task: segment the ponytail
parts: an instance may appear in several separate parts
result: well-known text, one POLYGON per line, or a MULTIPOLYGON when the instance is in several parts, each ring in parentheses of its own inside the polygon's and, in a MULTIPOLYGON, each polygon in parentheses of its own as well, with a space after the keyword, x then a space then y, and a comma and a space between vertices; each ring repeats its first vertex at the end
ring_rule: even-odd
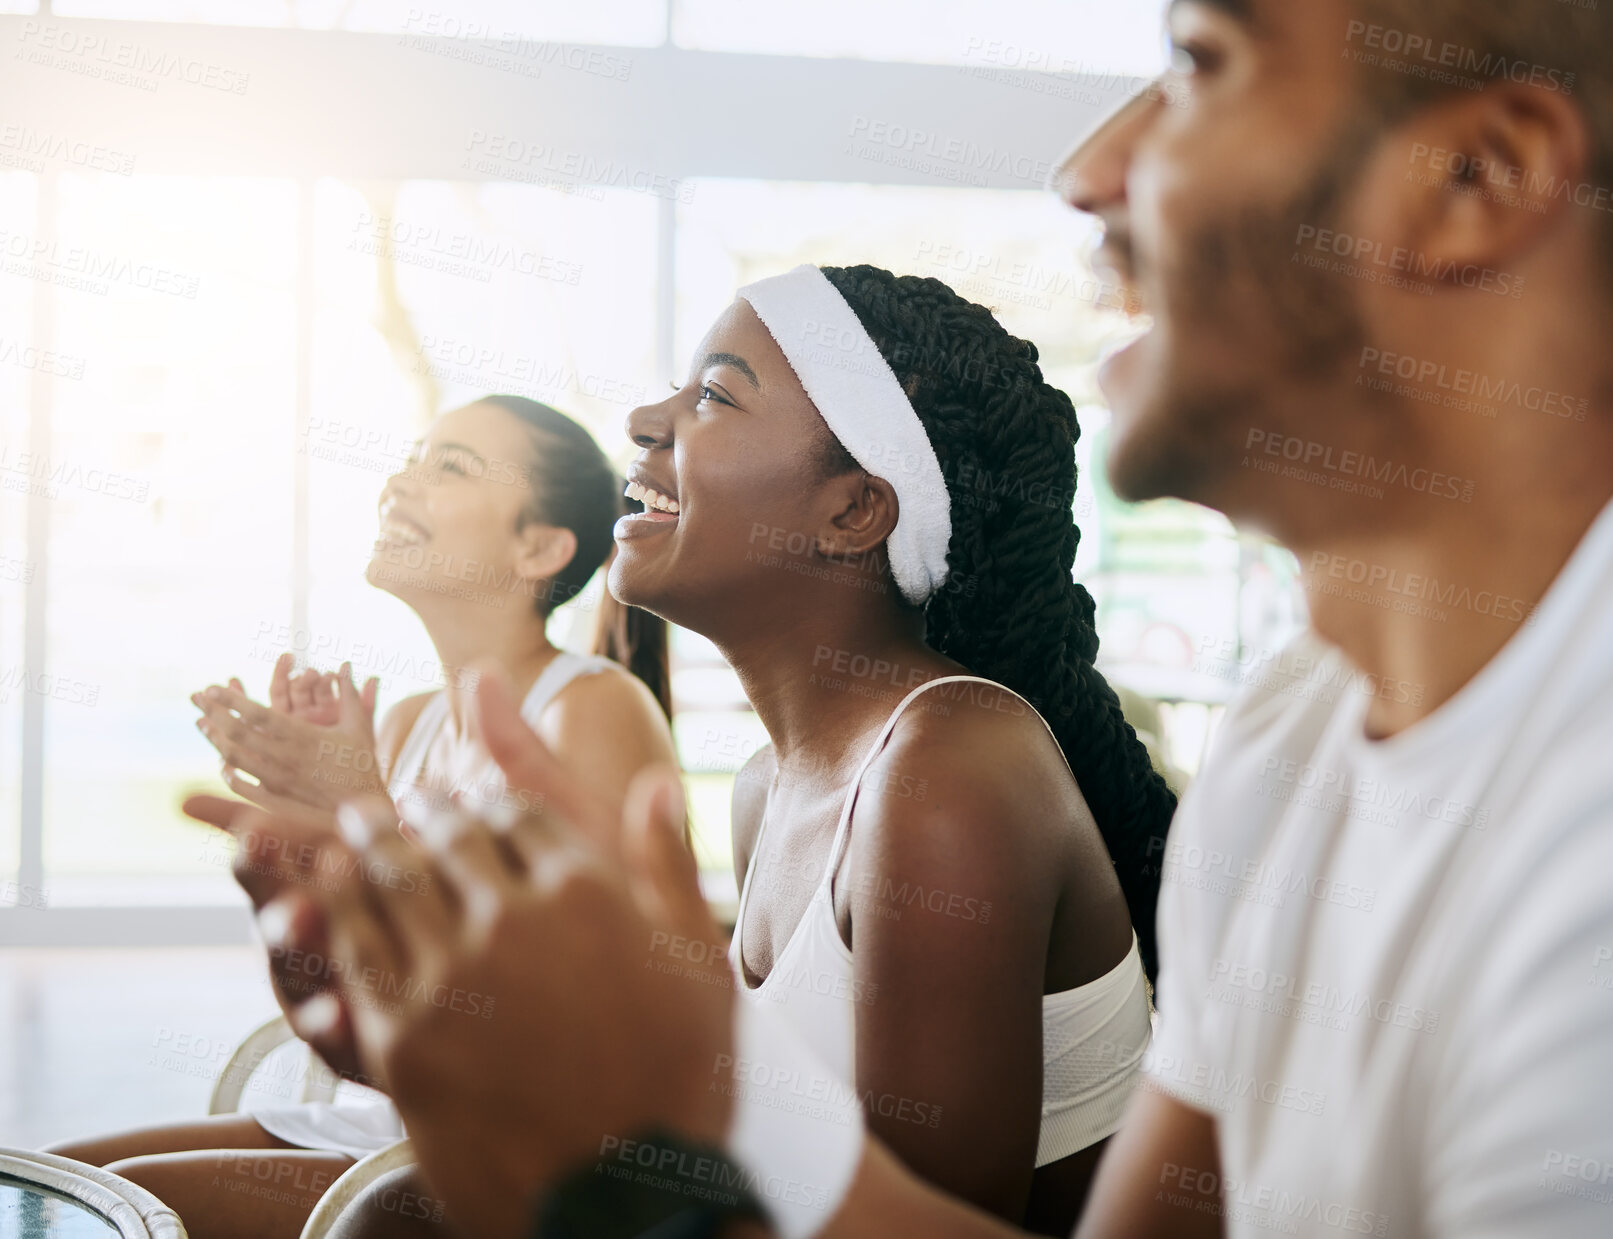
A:
MULTIPOLYGON (((597 611, 592 652, 610 659, 625 667, 648 687, 664 715, 670 720, 673 712, 668 645, 668 629, 665 621, 649 611, 619 602, 606 587, 602 592, 597 611)), ((614 549, 606 561, 606 568, 614 556, 614 549)))
MULTIPOLYGON (((537 611, 544 615, 581 593, 596 571, 614 555, 614 521, 626 511, 638 510, 641 505, 623 498, 624 485, 588 430, 550 406, 520 396, 492 395, 481 400, 521 419, 533 433, 535 451, 528 469, 533 499, 521 519, 572 530, 577 550, 534 601, 537 611)), ((641 609, 619 603, 605 588, 596 617, 593 652, 613 660, 644 681, 669 719, 672 712, 666 623, 641 609)))
POLYGON ((875 267, 823 268, 891 366, 927 432, 947 483, 952 515, 948 580, 926 606, 926 635, 931 647, 1023 696, 1048 720, 1113 859, 1149 978, 1157 971, 1155 921, 1164 841, 1176 800, 1122 712, 1118 697, 1094 664, 1098 650, 1094 600, 1072 575, 1080 533, 1073 518, 1078 424, 1070 398, 1043 381, 1035 345, 1010 335, 984 307, 971 304, 935 278, 898 277, 875 267))

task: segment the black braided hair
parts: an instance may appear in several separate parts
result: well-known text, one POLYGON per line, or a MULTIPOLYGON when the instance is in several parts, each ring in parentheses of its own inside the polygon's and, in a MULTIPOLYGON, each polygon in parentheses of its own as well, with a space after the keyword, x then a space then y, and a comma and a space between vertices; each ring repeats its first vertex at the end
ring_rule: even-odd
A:
MULTIPOLYGON (((947 582, 926 605, 927 642, 937 651, 1024 696, 1047 718, 1113 858, 1150 979, 1157 970, 1155 920, 1164 838, 1177 802, 1122 713, 1118 697, 1094 665, 1098 649, 1094 599, 1072 576, 1080 532, 1074 520, 1076 413, 1068 395, 1043 381, 1035 346, 1008 333, 987 309, 963 299, 941 281, 861 266, 821 269, 851 307, 902 385, 936 452, 952 503, 947 582)), ((831 438, 829 465, 857 468, 831 438)))

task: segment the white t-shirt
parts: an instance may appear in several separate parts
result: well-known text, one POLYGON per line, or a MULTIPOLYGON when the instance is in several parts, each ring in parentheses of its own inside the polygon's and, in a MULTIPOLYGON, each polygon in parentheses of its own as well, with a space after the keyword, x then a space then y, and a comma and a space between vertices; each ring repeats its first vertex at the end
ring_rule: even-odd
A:
MULTIPOLYGON (((1186 1208, 1220 1209, 1227 1234, 1560 1239, 1613 1236, 1613 505, 1603 511, 1534 614, 1477 677, 1429 717, 1384 742, 1364 738, 1370 693, 1416 693, 1416 685, 1371 683, 1312 634, 1295 643, 1228 714, 1203 772, 1184 800, 1164 850, 1158 1031, 1144 1083, 1216 1116, 1221 1169, 1166 1166, 1158 1191, 1186 1208)), ((1430 605, 1486 607, 1486 597, 1457 587, 1430 605)))

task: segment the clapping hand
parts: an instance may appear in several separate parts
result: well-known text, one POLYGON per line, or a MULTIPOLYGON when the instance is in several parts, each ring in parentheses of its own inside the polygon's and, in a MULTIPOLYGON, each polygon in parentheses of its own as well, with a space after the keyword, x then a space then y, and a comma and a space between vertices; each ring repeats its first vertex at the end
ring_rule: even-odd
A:
POLYGON ((312 809, 328 813, 343 800, 366 794, 384 794, 386 789, 376 754, 374 714, 378 682, 372 677, 361 692, 354 683, 350 664, 344 664, 340 674, 326 676, 310 670, 293 680, 289 653, 278 659, 271 682, 271 708, 250 700, 239 680, 232 679, 229 687, 213 685, 190 699, 203 713, 196 726, 223 757, 222 778, 233 791, 260 807, 289 814, 312 809))
MULTIPOLYGON (((321 673, 310 667, 294 678, 291 673, 294 663, 293 655, 288 651, 279 656, 273 669, 270 685, 270 705, 277 711, 316 725, 334 726, 341 722, 341 704, 337 694, 337 674, 321 673)), ((366 685, 361 696, 373 715, 377 679, 372 678, 366 685)), ((232 678, 229 687, 244 694, 244 690, 239 680, 232 678)))
MULTIPOLYGON (((606 1137, 626 1139, 656 1123, 719 1144, 733 1103, 714 1073, 732 1045, 733 981, 683 837, 683 798, 674 770, 641 773, 619 817, 559 764, 520 718, 515 696, 502 677, 483 675, 477 691, 482 735, 512 788, 524 791, 535 810, 502 828, 466 817, 439 824, 418 847, 391 830, 391 806, 374 799, 342 806, 339 829, 242 810, 227 821, 242 843, 236 876, 258 907, 278 995, 295 1029, 337 1069, 376 1082, 391 1094, 407 1124, 423 1171, 467 1234, 521 1236, 535 1193, 558 1175, 598 1155, 606 1137), (701 944, 702 951, 670 951, 672 942, 701 944)), ((186 802, 187 813, 217 822, 225 802, 203 797, 186 802)))

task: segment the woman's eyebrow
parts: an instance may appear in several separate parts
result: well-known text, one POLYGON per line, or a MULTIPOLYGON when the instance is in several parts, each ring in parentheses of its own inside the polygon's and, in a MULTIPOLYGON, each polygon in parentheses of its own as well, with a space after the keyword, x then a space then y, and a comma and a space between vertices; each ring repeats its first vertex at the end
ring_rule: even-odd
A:
POLYGON ((755 390, 760 391, 760 383, 753 369, 744 358, 730 353, 715 352, 706 354, 698 369, 703 370, 716 365, 726 365, 740 372, 755 390))
POLYGON ((478 460, 483 460, 482 456, 468 445, 450 441, 433 445, 432 449, 438 453, 454 450, 464 453, 478 460))

